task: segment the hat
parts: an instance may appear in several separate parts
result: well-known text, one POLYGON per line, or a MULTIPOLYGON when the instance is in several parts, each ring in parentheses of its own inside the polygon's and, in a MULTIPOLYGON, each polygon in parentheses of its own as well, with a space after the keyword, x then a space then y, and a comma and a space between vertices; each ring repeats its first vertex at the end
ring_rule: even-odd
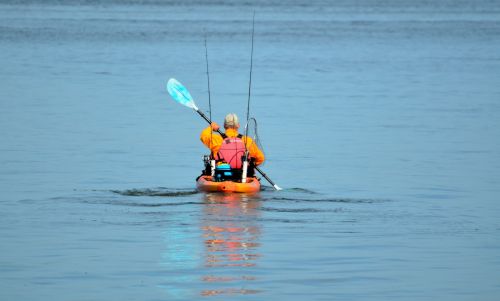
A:
POLYGON ((239 121, 237 115, 234 113, 229 113, 231 114, 227 114, 224 120, 224 127, 226 128, 230 128, 239 127, 239 121))

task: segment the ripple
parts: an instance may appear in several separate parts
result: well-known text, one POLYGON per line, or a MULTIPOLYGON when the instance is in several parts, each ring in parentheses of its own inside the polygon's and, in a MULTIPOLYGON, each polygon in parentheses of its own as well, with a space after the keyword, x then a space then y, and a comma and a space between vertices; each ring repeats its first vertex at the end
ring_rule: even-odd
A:
POLYGON ((195 205, 199 205, 204 204, 201 202, 192 201, 180 202, 157 202, 153 203, 143 202, 132 202, 120 200, 112 200, 90 201, 84 200, 81 202, 86 203, 95 203, 113 205, 123 206, 130 207, 157 207, 176 206, 195 205))
POLYGON ((332 212, 339 212, 343 210, 341 208, 331 209, 327 209, 307 208, 278 208, 266 207, 262 207, 259 209, 263 211, 274 212, 295 213, 311 213, 332 212))
POLYGON ((111 192, 125 196, 143 196, 166 197, 171 197, 188 196, 200 193, 196 190, 188 189, 178 189, 164 188, 160 187, 151 189, 147 188, 143 189, 139 189, 117 190, 111 190, 111 192))
POLYGON ((272 200, 279 201, 288 201, 300 203, 300 202, 333 203, 338 203, 359 204, 369 204, 380 203, 391 202, 387 199, 365 199, 343 198, 324 198, 320 199, 310 198, 303 198, 283 197, 270 197, 265 200, 272 201, 272 200))

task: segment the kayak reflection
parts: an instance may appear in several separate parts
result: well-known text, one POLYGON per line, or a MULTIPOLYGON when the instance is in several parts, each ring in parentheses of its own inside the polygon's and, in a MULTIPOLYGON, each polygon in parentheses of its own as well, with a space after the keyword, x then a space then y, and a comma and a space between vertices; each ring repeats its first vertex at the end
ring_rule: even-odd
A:
POLYGON ((246 294, 254 294, 260 291, 256 289, 248 289, 255 283, 256 277, 252 275, 260 257, 259 249, 260 245, 259 239, 261 232, 258 220, 260 213, 260 198, 258 194, 249 195, 241 194, 223 194, 213 193, 204 195, 204 209, 201 228, 203 232, 206 275, 202 277, 203 282, 207 284, 208 288, 201 291, 202 296, 246 294))

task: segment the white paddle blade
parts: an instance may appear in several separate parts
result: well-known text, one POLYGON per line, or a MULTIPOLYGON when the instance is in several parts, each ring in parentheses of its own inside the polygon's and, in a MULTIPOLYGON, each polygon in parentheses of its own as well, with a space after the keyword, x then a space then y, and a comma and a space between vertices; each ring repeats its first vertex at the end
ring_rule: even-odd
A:
POLYGON ((189 92, 180 82, 173 78, 170 78, 167 84, 167 90, 168 92, 175 101, 187 107, 191 108, 195 110, 199 110, 189 92))

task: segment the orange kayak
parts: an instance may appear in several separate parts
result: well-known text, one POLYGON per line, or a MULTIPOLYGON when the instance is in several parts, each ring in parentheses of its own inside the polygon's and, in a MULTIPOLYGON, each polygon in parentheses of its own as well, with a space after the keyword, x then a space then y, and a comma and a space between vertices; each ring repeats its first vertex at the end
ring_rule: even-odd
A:
POLYGON ((258 179, 253 177, 247 178, 247 183, 234 182, 232 181, 215 182, 211 176, 200 176, 197 181, 197 190, 205 192, 216 192, 233 193, 231 192, 240 193, 249 193, 256 192, 260 191, 260 183, 258 179))

